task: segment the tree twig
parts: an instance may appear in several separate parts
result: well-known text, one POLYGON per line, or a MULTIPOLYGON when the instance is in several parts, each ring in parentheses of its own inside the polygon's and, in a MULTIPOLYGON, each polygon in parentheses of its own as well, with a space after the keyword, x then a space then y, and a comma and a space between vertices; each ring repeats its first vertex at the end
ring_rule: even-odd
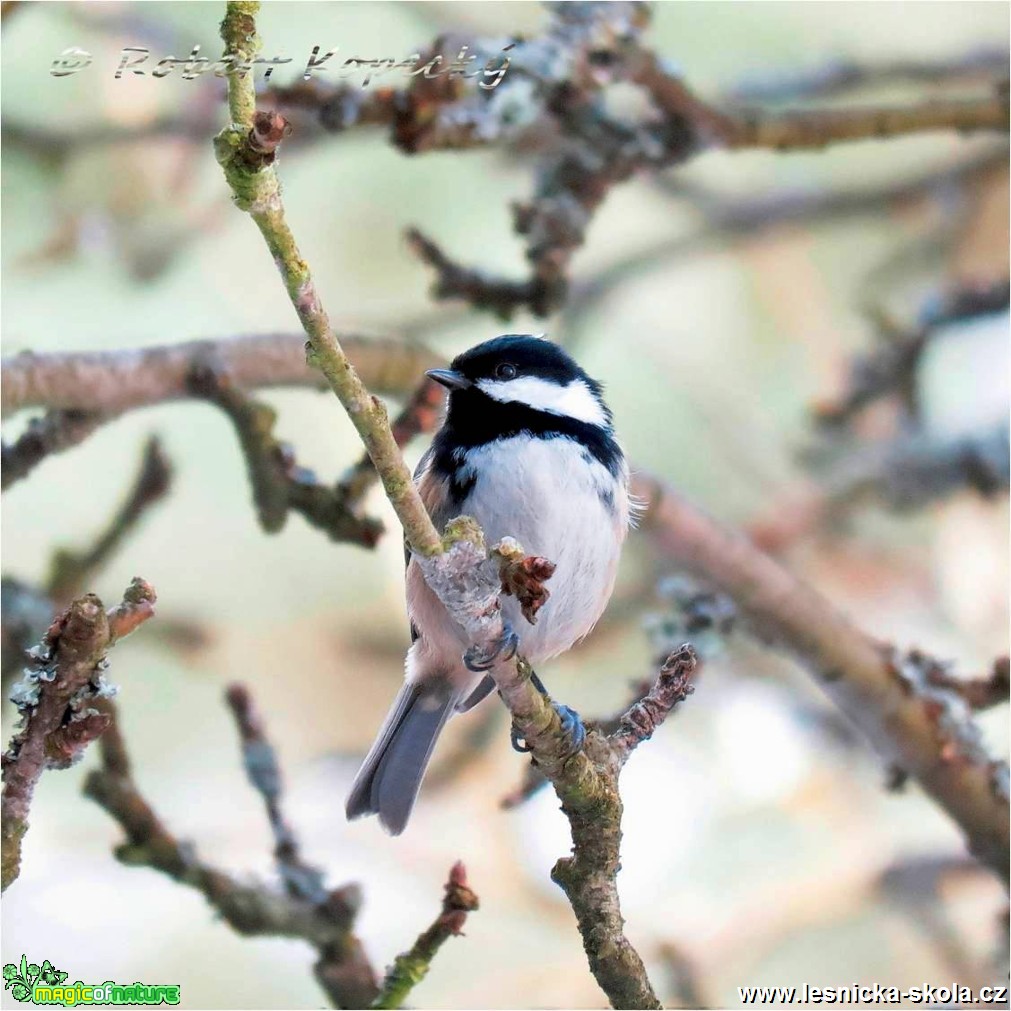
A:
POLYGON ((42 642, 32 653, 32 663, 10 695, 20 711, 20 725, 2 759, 4 789, 2 799, 2 886, 4 890, 20 873, 22 840, 28 828, 28 819, 34 788, 45 769, 65 769, 78 760, 88 744, 100 736, 109 726, 109 718, 91 704, 115 691, 104 680, 107 650, 152 615, 155 593, 148 583, 135 578, 120 605, 107 612, 99 599, 91 593, 79 598, 53 623, 42 642))
POLYGON ((105 530, 88 550, 80 552, 63 549, 55 550, 50 566, 50 574, 46 582, 46 592, 57 608, 63 606, 88 584, 132 531, 149 508, 165 497, 170 487, 172 471, 158 438, 153 435, 145 444, 139 469, 133 486, 105 530))
POLYGON ((312 525, 322 530, 334 541, 354 543, 364 547, 374 547, 384 529, 379 520, 360 515, 339 490, 322 484, 311 470, 298 466, 291 447, 277 440, 273 433, 277 415, 271 407, 248 396, 233 383, 228 375, 210 368, 197 367, 191 378, 194 393, 217 405, 231 420, 238 436, 244 457, 260 524, 266 532, 275 533, 282 529, 291 510, 296 511, 312 525))
POLYGON ((301 856, 297 837, 284 815, 281 807, 282 781, 279 763, 274 749, 267 738, 262 720, 245 685, 233 683, 226 692, 226 700, 231 710, 240 734, 243 764, 249 782, 262 797, 275 842, 274 855, 287 891, 291 896, 322 904, 327 901, 323 875, 319 868, 307 863, 301 856))
POLYGON ((88 774, 83 792, 111 815, 126 833, 126 840, 115 849, 116 858, 126 865, 150 867, 203 894, 211 906, 234 930, 245 936, 283 936, 306 940, 318 954, 314 969, 318 981, 338 1008, 367 1008, 378 991, 376 975, 352 927, 362 900, 359 886, 352 884, 327 891, 319 878, 322 894, 307 896, 289 887, 283 892, 260 883, 245 882, 200 860, 193 846, 176 838, 161 820, 135 784, 127 749, 113 708, 107 708, 112 724, 100 742, 102 767, 88 774))
POLYGON ((760 102, 777 102, 833 96, 843 91, 898 82, 916 83, 929 85, 946 84, 955 81, 995 81, 1007 77, 1009 58, 1007 50, 999 47, 984 46, 947 58, 931 59, 899 58, 872 63, 862 63, 846 58, 831 59, 815 65, 782 71, 773 68, 748 74, 722 91, 724 101, 729 104, 760 102))
MULTIPOLYGON (((443 389, 427 376, 416 389, 392 423, 391 430, 397 445, 403 447, 418 435, 434 431, 443 412, 443 389)), ((378 478, 374 464, 368 454, 364 453, 362 457, 348 469, 338 482, 337 495, 351 506, 358 505, 378 478)))
POLYGON ((106 419, 102 414, 74 409, 66 410, 49 410, 42 418, 32 419, 24 433, 12 444, 2 443, 0 450, 0 487, 4 490, 26 477, 48 456, 76 446, 93 433, 106 419))
POLYGON ((432 924, 419 936, 410 950, 398 956, 386 974, 379 994, 370 1007, 377 1009, 399 1009, 409 994, 427 975, 433 959, 443 944, 451 937, 461 935, 468 913, 479 909, 478 897, 469 886, 465 867, 459 860, 451 870, 446 884, 441 912, 432 924))

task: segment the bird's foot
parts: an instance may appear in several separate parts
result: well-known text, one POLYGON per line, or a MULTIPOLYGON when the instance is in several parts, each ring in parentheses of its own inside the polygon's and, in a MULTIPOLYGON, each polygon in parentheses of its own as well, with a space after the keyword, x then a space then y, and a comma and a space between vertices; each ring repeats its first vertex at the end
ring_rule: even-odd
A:
MULTIPOLYGON (((566 757, 576 754, 582 747, 586 737, 586 729, 578 713, 567 706, 551 701, 550 705, 558 715, 563 733, 569 738, 571 747, 566 757)), ((514 750, 521 753, 529 753, 532 749, 513 724, 510 734, 511 743, 514 750)))
POLYGON ((496 663, 508 661, 516 655, 519 644, 519 638, 508 622, 504 622, 502 634, 499 639, 494 642, 488 650, 484 650, 471 646, 464 655, 463 661, 466 668, 473 673, 484 673, 492 669, 496 663))

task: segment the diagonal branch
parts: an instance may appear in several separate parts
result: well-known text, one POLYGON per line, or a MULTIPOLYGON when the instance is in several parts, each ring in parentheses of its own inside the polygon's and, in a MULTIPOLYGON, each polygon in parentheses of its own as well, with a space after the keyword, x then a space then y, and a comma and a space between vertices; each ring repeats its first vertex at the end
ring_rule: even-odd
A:
POLYGON ((136 478, 124 501, 106 528, 91 547, 82 553, 61 549, 54 552, 45 589, 47 594, 58 606, 62 606, 82 591, 84 587, 106 563, 136 526, 148 509, 168 493, 173 472, 158 438, 153 436, 146 443, 136 478))
MULTIPOLYGON (((440 552, 442 543, 413 485, 412 478, 392 434, 385 407, 365 386, 341 345, 319 297, 308 266, 302 257, 286 219, 275 167, 275 150, 265 154, 258 150, 257 133, 266 121, 273 123, 276 114, 255 113, 255 92, 251 74, 231 73, 228 78, 229 105, 233 121, 215 139, 216 153, 239 208, 250 214, 264 238, 309 341, 311 363, 321 371, 349 415, 376 466, 387 495, 401 521, 409 544, 422 555, 440 552)), ((250 61, 261 48, 255 24, 258 2, 230 2, 221 26, 226 58, 250 61)))
POLYGON ((469 886, 465 867, 459 860, 452 868, 446 884, 441 912, 435 920, 418 938, 410 950, 398 956, 386 974, 380 993, 370 1007, 377 1009, 395 1009, 401 1007, 413 988, 424 979, 437 952, 449 938, 461 934, 469 912, 479 909, 478 897, 469 886))
MULTIPOLYGON (((309 339, 312 360, 322 371, 359 432, 426 579, 476 649, 492 656, 505 630, 499 600, 501 577, 497 560, 488 556, 480 529, 466 517, 449 523, 444 538, 436 531, 407 469, 381 404, 367 390, 340 346, 285 218, 275 166, 276 144, 264 155, 260 138, 284 134, 276 114, 257 113, 251 78, 229 74, 230 107, 234 121, 216 139, 216 151, 239 208, 249 213, 262 233, 309 339)), ((621 764, 615 747, 598 734, 589 740, 602 742, 600 752, 591 760, 589 745, 573 755, 571 741, 549 700, 532 685, 529 666, 521 662, 496 664, 491 672, 518 730, 553 783, 574 829, 574 859, 560 865, 559 882, 571 897, 594 973, 616 1008, 660 1007, 641 960, 623 934, 616 885, 621 808, 616 783, 621 764), (598 902, 593 887, 583 888, 593 874, 608 885, 598 902), (606 849, 600 846, 599 816, 608 818, 609 833, 606 849)), ((221 28, 227 55, 249 60, 259 48, 255 19, 259 4, 232 0, 221 28)))
POLYGON ((40 645, 31 652, 32 664, 10 694, 20 713, 20 725, 2 759, 4 791, 2 798, 2 886, 4 890, 20 873, 22 840, 28 828, 28 818, 35 786, 45 769, 65 769, 78 760, 89 743, 102 735, 109 725, 109 717, 93 707, 93 703, 109 696, 116 691, 103 680, 108 649, 152 615, 155 593, 148 583, 134 578, 121 604, 107 613, 99 599, 91 593, 77 599, 53 623, 40 645))
POLYGON ((1008 764, 991 759, 963 701, 950 689, 929 682, 921 665, 905 661, 893 648, 859 631, 825 599, 739 533, 713 519, 655 478, 640 473, 633 481, 633 492, 647 504, 642 527, 673 562, 735 600, 742 619, 761 640, 790 651, 891 765, 914 778, 962 830, 974 856, 1006 882, 1009 862, 1008 764))
POLYGON ((116 849, 116 857, 126 865, 148 867, 202 893, 208 902, 233 929, 245 936, 283 936, 305 940, 317 950, 316 977, 337 1007, 366 1008, 377 993, 376 976, 353 929, 361 898, 360 888, 353 884, 329 890, 323 888, 319 897, 279 891, 259 883, 243 881, 201 860, 192 845, 175 838, 137 787, 115 710, 108 703, 105 709, 111 724, 100 743, 102 766, 88 774, 83 791, 118 822, 127 837, 116 849))

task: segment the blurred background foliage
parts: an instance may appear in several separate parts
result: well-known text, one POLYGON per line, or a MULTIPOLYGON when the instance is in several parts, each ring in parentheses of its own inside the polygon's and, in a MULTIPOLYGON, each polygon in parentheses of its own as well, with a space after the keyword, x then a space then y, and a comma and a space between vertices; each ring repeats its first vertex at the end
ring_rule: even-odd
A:
MULTIPOLYGON (((187 402, 127 414, 69 453, 52 458, 3 497, 4 575, 41 582, 55 547, 87 545, 127 491, 144 439, 158 432, 174 469, 173 489, 91 587, 110 602, 135 573, 158 587, 159 617, 114 653, 112 673, 139 783, 175 832, 230 869, 273 875, 264 813, 244 781, 222 687, 239 678, 253 688, 287 773, 290 818, 332 882, 359 880, 366 893, 360 932, 377 965, 387 964, 433 916, 448 865, 462 857, 483 904, 411 999, 423 1007, 601 1007, 566 901, 547 876, 568 832, 549 791, 509 813, 498 807, 522 772, 495 702, 450 726, 407 835, 390 840, 371 822, 345 824, 342 801, 398 681, 408 637, 403 610, 401 541, 391 534, 373 552, 328 542, 296 516, 273 538, 258 528, 233 430, 216 408, 187 402)), ((993 138, 932 134, 802 153, 710 153, 668 172, 618 186, 603 205, 575 262, 573 302, 547 322, 519 315, 507 328, 565 337, 591 375, 603 377, 630 459, 671 481, 714 514, 766 534, 792 567, 880 639, 956 660, 959 671, 982 674, 1007 647, 1008 501, 964 490, 903 514, 862 502, 835 523, 779 529, 814 480, 800 458, 815 436, 811 408, 840 394, 853 356, 880 340, 873 308, 914 320, 925 302, 960 284, 1007 283, 1007 171, 1000 165, 965 187, 835 220, 787 223, 651 259, 588 307, 578 297, 593 280, 636 252, 708 227, 685 191, 697 186, 734 200, 899 182, 992 148, 993 138)), ((783 658, 733 634, 705 667, 697 693, 627 768, 622 892, 629 933, 672 1002, 689 976, 710 1003, 737 1005, 737 985, 990 983, 1003 978, 1005 901, 997 884, 968 861, 956 828, 916 790, 886 793, 887 771, 820 693, 783 658)), ((220 3, 21 3, 3 20, 3 352, 121 348, 298 327, 252 224, 231 206, 209 140, 222 121, 219 81, 113 77, 123 45, 146 45, 157 55, 216 52, 220 3), (66 142, 108 125, 136 126, 182 112, 207 125, 202 138, 154 135, 115 143, 66 142), (67 79, 49 76, 51 59, 71 44, 95 54, 91 68, 67 79)), ((448 356, 501 330, 490 316, 430 301, 430 272, 407 251, 403 229, 416 224, 464 262, 518 277, 525 265, 507 206, 531 191, 529 161, 497 149, 404 156, 373 131, 296 138, 279 162, 290 219, 337 329, 418 339, 448 356)), ((319 1007, 309 948, 295 941, 240 938, 210 915, 203 898, 152 872, 118 865, 110 853, 120 829, 79 794, 83 765, 40 782, 21 878, 3 899, 3 962, 49 958, 76 979, 181 983, 184 1007, 319 1007)), ((664 3, 656 4, 650 40, 701 94, 716 95, 751 75, 813 67, 841 56, 864 62, 947 58, 1008 41, 1007 3, 664 3)), ((314 45, 369 56, 406 56, 445 29, 488 36, 537 31, 545 15, 535 3, 265 3, 259 26, 267 54, 294 57, 281 82, 295 77, 314 45)), ((590 640, 544 674, 555 693, 585 715, 613 713, 655 660, 642 620, 671 606, 654 588, 664 566, 633 537, 611 612, 590 640)), ((950 435, 1007 418, 1007 313, 951 327, 932 344, 916 378, 931 425, 950 435)), ((353 431, 329 393, 264 392, 279 413, 278 431, 321 476, 335 476, 360 454, 353 431)), ((990 751, 1007 755, 1006 710, 979 717, 990 751)), ((875 95, 899 101, 931 90, 922 84, 879 87, 875 95)), ((393 530, 393 514, 375 491, 368 505, 393 530)))

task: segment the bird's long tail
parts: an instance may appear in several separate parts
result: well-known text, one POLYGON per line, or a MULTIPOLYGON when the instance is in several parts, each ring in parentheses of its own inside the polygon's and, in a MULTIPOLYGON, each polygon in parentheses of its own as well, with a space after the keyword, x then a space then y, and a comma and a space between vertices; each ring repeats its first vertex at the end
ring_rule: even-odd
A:
POLYGON ((346 803, 346 812, 349 819, 376 813, 383 827, 393 835, 399 835, 407 823, 437 738, 461 696, 441 680, 437 683, 407 684, 402 688, 389 712, 376 740, 357 775, 346 803))

